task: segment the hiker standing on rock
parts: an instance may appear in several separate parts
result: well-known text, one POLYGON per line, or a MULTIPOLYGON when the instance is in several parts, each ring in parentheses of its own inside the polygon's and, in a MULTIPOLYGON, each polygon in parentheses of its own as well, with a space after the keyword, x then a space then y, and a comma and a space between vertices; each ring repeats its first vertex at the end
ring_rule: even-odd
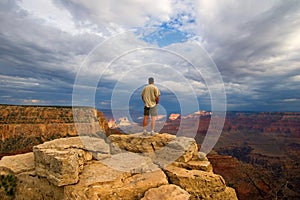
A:
POLYGON ((159 90, 154 84, 154 78, 150 77, 148 80, 149 84, 143 88, 142 94, 141 94, 143 102, 144 102, 144 111, 143 130, 143 134, 145 135, 147 134, 146 127, 148 122, 148 118, 150 114, 151 116, 151 135, 154 135, 155 132, 154 131, 156 119, 156 117, 158 114, 158 110, 157 106, 159 102, 160 95, 160 91, 159 90))

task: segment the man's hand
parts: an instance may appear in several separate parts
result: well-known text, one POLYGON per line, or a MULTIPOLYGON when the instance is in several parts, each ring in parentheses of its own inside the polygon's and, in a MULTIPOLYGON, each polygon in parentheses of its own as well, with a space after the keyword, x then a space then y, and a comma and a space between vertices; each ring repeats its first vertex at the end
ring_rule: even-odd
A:
POLYGON ((158 96, 158 98, 157 96, 155 100, 157 105, 159 102, 159 100, 160 96, 158 96))

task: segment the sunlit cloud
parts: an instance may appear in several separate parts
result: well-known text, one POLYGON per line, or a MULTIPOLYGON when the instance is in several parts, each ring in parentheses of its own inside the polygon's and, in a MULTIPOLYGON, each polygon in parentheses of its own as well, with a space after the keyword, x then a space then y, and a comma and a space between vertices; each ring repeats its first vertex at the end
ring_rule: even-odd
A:
MULTIPOLYGON (((99 71, 103 73, 96 91, 97 105, 105 107, 109 105, 112 92, 117 82, 124 85, 120 92, 135 92, 125 90, 138 82, 137 88, 147 83, 147 77, 153 74, 165 93, 165 101, 174 102, 174 93, 188 95, 192 91, 201 99, 208 101, 210 96, 205 80, 206 76, 214 76, 210 74, 197 74, 188 63, 159 49, 180 49, 181 45, 193 41, 198 43, 216 65, 224 82, 227 96, 228 108, 232 110, 295 110, 300 104, 297 96, 300 82, 300 17, 300 2, 291 0, 283 1, 259 1, 247 0, 242 2, 237 0, 225 1, 194 1, 172 0, 152 1, 82 0, 61 1, 63 0, 15 1, 0 1, 0 83, 1 103, 52 104, 71 104, 73 87, 77 74, 85 60, 97 46, 116 35, 139 27, 143 28, 150 27, 155 28, 142 37, 132 34, 122 41, 102 52, 100 58, 107 58, 107 62, 93 62, 98 68, 91 66, 94 70, 85 70, 86 77, 82 87, 90 87, 90 81, 97 79, 99 71), (141 49, 123 56, 110 63, 109 57, 117 50, 136 46, 157 48, 157 52, 141 49)), ((197 52, 188 52, 197 59, 197 52)))

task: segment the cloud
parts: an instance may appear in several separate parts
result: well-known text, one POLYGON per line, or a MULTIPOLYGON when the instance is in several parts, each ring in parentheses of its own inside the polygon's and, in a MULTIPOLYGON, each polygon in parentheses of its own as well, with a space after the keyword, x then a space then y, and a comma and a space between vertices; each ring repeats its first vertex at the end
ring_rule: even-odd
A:
MULTIPOLYGON (((123 0, 125 1, 107 0, 96 1, 90 0, 42 0, 34 2, 28 0, 18 1, 0 1, 0 50, 1 102, 31 102, 37 100, 42 103, 71 104, 73 85, 83 65, 94 52, 89 68, 83 70, 85 76, 80 84, 88 90, 96 85, 99 102, 109 102, 111 94, 117 83, 125 86, 117 88, 126 94, 126 88, 136 89, 145 84, 149 75, 155 77, 170 102, 175 93, 186 94, 190 92, 187 88, 191 87, 201 100, 209 101, 209 89, 207 85, 207 77, 215 77, 221 75, 225 85, 229 109, 258 110, 270 109, 287 110, 299 110, 298 94, 300 70, 299 48, 300 44, 300 2, 291 0, 284 1, 274 0, 258 1, 248 0, 241 2, 237 0, 221 1, 186 1, 178 0, 146 1, 123 0), (167 51, 171 49, 180 51, 182 46, 196 39, 216 64, 220 73, 213 73, 206 67, 199 73, 185 60, 167 51), (116 41, 115 45, 109 45, 97 53, 95 47, 110 39, 116 34, 123 33, 135 27, 155 27, 146 33, 125 34, 125 38, 116 41), (128 49, 136 49, 116 58, 111 56, 128 49), (98 77, 100 81, 97 85, 98 77)), ((198 52, 186 50, 185 53, 193 59, 203 60, 198 52)), ((205 66, 207 61, 203 61, 202 65, 205 66)), ((217 87, 221 84, 217 83, 213 87, 217 87)))
MULTIPOLYGON (((59 26, 53 25, 56 23, 48 23, 39 12, 43 4, 34 4, 36 10, 28 10, 24 7, 20 7, 20 2, 14 3, 14 1, 2 2, 0 15, 1 19, 0 36, 0 53, 1 83, 0 90, 8 94, 12 93, 13 98, 4 100, 2 102, 8 101, 21 103, 23 98, 28 103, 28 96, 34 95, 36 99, 45 99, 39 102, 46 102, 50 104, 55 104, 60 101, 70 105, 70 98, 76 72, 87 53, 94 47, 94 43, 104 40, 96 35, 88 33, 83 34, 79 33, 75 35, 67 32, 59 26)), ((53 11, 54 7, 49 7, 49 2, 43 9, 49 9, 53 11)), ((53 21, 59 21, 54 18, 53 21)))
MULTIPOLYGON (((251 1, 245 1, 241 2, 233 0, 224 2, 214 1, 202 1, 198 4, 197 21, 199 28, 197 32, 202 45, 206 48, 218 67, 226 84, 226 89, 228 96, 228 101, 236 105, 242 100, 246 104, 256 103, 257 109, 264 109, 264 101, 271 99, 271 103, 276 101, 280 95, 286 95, 292 98, 296 91, 295 86, 295 81, 292 77, 300 73, 299 60, 299 47, 300 43, 299 36, 300 20, 298 16, 300 9, 300 5, 298 1, 261 1, 257 2, 251 1)), ((285 109, 281 105, 274 109, 285 109)))

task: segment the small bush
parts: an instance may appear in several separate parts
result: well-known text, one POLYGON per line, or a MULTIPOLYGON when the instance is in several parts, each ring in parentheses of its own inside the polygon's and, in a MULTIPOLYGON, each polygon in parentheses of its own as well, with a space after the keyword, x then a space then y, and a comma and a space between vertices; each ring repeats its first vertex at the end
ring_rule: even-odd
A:
POLYGON ((15 191, 16 185, 16 180, 14 175, 13 174, 9 174, 3 175, 3 173, 0 177, 0 190, 4 190, 5 194, 9 196, 13 196, 15 191))

